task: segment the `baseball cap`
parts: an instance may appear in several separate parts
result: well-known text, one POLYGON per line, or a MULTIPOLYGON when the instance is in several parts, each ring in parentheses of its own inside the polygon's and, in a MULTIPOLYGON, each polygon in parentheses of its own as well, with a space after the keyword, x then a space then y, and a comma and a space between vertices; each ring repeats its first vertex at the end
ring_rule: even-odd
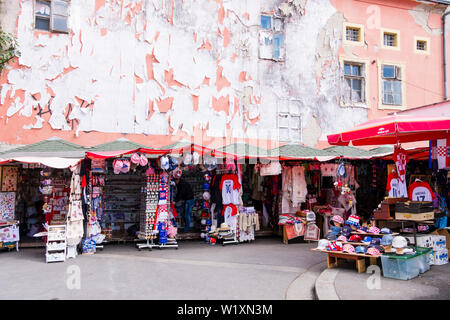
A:
POLYGON ((342 251, 342 242, 334 241, 328 246, 328 250, 331 251, 342 251))
POLYGON ((165 170, 169 169, 169 160, 167 156, 162 156, 160 159, 160 163, 161 169, 165 170))
POLYGON ((380 233, 380 229, 376 227, 373 227, 373 226, 369 228, 368 232, 374 234, 378 234, 380 233))
POLYGON ((394 248, 399 249, 407 247, 407 241, 404 237, 400 236, 397 236, 393 238, 392 245, 394 248))
POLYGON ((368 236, 367 236, 361 241, 365 243, 370 243, 372 241, 372 237, 368 236))
POLYGON ((345 244, 343 247, 343 250, 344 252, 353 253, 355 252, 355 249, 353 245, 349 244, 345 244))
POLYGON ((331 221, 336 222, 342 225, 343 223, 344 225, 344 220, 341 216, 337 215, 334 215, 331 219, 331 221))
POLYGON ((321 239, 320 241, 319 239, 318 245, 316 249, 322 250, 326 250, 329 245, 330 245, 330 241, 325 239, 321 239))
POLYGON ((349 238, 349 242, 361 242, 362 239, 361 238, 359 235, 353 235, 349 238))
POLYGON ((381 239, 377 238, 373 238, 370 243, 370 245, 380 245, 381 243, 381 239))
POLYGON ((385 251, 383 247, 379 245, 369 245, 368 248, 373 248, 377 249, 380 253, 384 253, 384 251, 385 251))
POLYGON ((337 240, 338 241, 347 242, 347 238, 344 236, 342 235, 338 237, 337 240))
POLYGON ((393 238, 392 235, 388 234, 387 234, 383 236, 380 243, 382 244, 380 245, 386 245, 384 246, 391 245, 392 245, 393 238))
POLYGON ((355 253, 358 253, 365 254, 367 250, 365 246, 357 246, 355 249, 355 253))
POLYGON ((377 248, 373 247, 369 248, 368 247, 366 254, 375 256, 376 255, 380 255, 381 253, 377 248))
POLYGON ((392 231, 388 228, 382 228, 380 231, 381 234, 392 234, 392 231))
POLYGON ((359 220, 360 222, 360 218, 358 216, 354 215, 350 215, 348 219, 348 220, 344 223, 347 224, 354 227, 358 228, 360 227, 359 220))
POLYGON ((343 235, 347 237, 349 237, 352 231, 352 228, 349 226, 347 225, 343 227, 342 234, 343 235))

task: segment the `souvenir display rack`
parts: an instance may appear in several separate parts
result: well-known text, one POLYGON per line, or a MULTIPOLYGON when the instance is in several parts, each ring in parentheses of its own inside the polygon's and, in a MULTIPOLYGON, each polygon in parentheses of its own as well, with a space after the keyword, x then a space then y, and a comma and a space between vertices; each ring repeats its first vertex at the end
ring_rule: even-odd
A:
POLYGON ((1 224, 0 225, 0 248, 6 248, 9 250, 13 249, 15 247, 17 252, 18 250, 19 252, 19 247, 18 245, 20 240, 19 235, 19 221, 11 220, 1 224))
POLYGON ((46 257, 46 262, 61 262, 65 261, 66 255, 66 227, 65 223, 60 225, 49 225, 47 234, 46 257))
POLYGON ((140 194, 142 182, 142 178, 140 175, 126 174, 121 174, 117 175, 113 174, 107 174, 105 177, 105 184, 103 192, 103 215, 102 226, 112 229, 112 236, 108 241, 121 240, 131 240, 130 236, 128 236, 126 232, 129 226, 135 224, 139 224, 139 216, 140 194))

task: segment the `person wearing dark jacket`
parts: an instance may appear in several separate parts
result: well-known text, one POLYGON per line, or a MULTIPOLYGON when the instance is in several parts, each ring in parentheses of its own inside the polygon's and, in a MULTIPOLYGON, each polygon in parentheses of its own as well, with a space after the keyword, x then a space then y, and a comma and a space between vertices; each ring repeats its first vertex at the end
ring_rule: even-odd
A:
POLYGON ((192 209, 195 203, 193 190, 190 184, 181 178, 176 178, 175 180, 177 188, 177 192, 176 194, 175 201, 178 213, 184 218, 185 224, 183 232, 189 232, 190 228, 190 220, 192 209))

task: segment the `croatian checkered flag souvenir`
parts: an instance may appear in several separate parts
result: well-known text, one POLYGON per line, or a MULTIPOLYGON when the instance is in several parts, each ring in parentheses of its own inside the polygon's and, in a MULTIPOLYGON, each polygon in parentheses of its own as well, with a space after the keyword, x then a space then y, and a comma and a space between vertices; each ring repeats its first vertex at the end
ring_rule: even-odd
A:
POLYGON ((438 169, 443 169, 449 167, 450 167, 450 138, 446 138, 448 139, 439 139, 437 140, 436 153, 438 164, 438 169))

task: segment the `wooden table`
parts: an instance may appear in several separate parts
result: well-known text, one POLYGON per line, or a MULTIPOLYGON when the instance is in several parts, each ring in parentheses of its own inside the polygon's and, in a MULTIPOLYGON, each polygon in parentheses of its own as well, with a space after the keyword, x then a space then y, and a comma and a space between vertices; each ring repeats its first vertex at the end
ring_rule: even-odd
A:
POLYGON ((366 270, 366 263, 365 259, 370 257, 370 265, 377 265, 377 259, 382 255, 375 256, 371 256, 363 254, 348 253, 341 251, 332 251, 316 249, 310 249, 313 251, 328 253, 327 262, 329 269, 340 266, 340 259, 353 260, 356 262, 356 266, 359 273, 364 273, 366 270))

